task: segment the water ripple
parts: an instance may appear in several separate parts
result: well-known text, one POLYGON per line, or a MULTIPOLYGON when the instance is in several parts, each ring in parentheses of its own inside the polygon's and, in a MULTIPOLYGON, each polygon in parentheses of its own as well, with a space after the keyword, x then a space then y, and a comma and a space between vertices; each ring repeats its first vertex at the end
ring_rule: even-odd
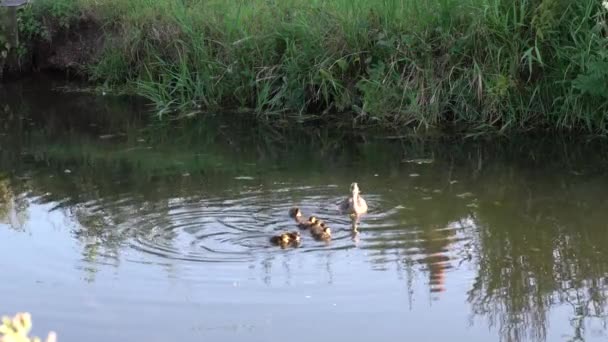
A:
POLYGON ((265 189, 261 187, 227 191, 218 197, 199 197, 193 196, 146 201, 143 197, 126 194, 96 201, 91 200, 78 205, 78 210, 85 212, 78 217, 95 217, 98 226, 114 226, 113 229, 95 229, 91 219, 80 222, 85 235, 96 235, 103 240, 113 240, 139 252, 163 259, 199 262, 251 262, 261 253, 277 252, 277 248, 270 245, 268 237, 279 232, 298 229, 287 213, 292 206, 299 206, 306 216, 314 215, 326 221, 332 229, 332 240, 328 242, 315 241, 307 231, 302 231, 302 242, 298 251, 303 253, 344 250, 358 248, 369 251, 370 257, 391 254, 413 259, 431 270, 437 268, 434 255, 440 255, 443 264, 454 258, 449 252, 451 245, 460 243, 467 238, 458 235, 458 227, 439 227, 428 229, 411 222, 400 208, 385 202, 383 198, 374 194, 365 194, 371 210, 363 219, 359 227, 360 234, 353 234, 350 218, 338 213, 337 205, 343 197, 337 194, 336 187, 306 186, 289 187, 289 184, 280 184, 278 188, 265 189))

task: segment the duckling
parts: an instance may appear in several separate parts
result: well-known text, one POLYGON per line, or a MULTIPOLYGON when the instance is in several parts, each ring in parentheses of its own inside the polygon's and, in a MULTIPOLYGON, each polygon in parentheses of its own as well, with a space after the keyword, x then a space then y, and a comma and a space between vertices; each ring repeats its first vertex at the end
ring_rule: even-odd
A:
POLYGON ((351 192, 351 196, 345 199, 340 203, 339 207, 341 212, 345 212, 357 217, 363 214, 367 213, 368 207, 366 201, 360 195, 360 191, 357 183, 353 182, 350 187, 351 192))
POLYGON ((300 238, 300 234, 297 230, 292 232, 286 232, 276 236, 271 237, 270 242, 283 248, 290 245, 295 245, 299 244, 301 240, 300 238))
POLYGON ((319 222, 319 220, 314 216, 310 216, 308 220, 306 221, 303 220, 297 224, 300 229, 308 229, 310 228, 319 222))
POLYGON ((289 209, 289 216, 293 218, 296 222, 298 227, 301 229, 306 229, 308 228, 317 222, 317 218, 314 216, 310 216, 308 220, 304 219, 303 215, 300 209, 296 207, 289 209))
POLYGON ((322 221, 317 221, 317 223, 312 225, 310 228, 311 234, 316 240, 325 241, 329 241, 331 238, 331 229, 322 221))
POLYGON ((297 221, 303 219, 303 215, 301 211, 298 207, 292 207, 289 211, 289 216, 292 218, 297 221))

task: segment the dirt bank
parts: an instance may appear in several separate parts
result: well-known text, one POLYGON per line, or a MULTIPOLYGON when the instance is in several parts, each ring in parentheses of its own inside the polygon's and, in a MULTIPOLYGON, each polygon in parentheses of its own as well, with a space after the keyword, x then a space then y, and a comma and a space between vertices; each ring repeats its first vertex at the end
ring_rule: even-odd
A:
POLYGON ((67 28, 52 22, 45 22, 41 31, 45 33, 31 37, 22 33, 20 37, 19 48, 10 50, 0 73, 0 78, 4 80, 13 80, 33 72, 52 71, 60 71, 74 77, 85 77, 88 66, 94 64, 100 57, 107 40, 100 23, 89 17, 82 17, 67 28))

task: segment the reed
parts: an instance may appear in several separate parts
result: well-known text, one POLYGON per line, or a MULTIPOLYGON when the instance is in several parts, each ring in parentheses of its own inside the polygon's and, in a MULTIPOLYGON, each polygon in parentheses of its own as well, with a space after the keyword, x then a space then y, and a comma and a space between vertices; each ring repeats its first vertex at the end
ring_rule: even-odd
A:
POLYGON ((99 22, 108 38, 101 57, 90 64, 88 70, 92 79, 114 87, 127 86, 151 101, 160 117, 186 112, 242 108, 270 120, 287 113, 303 115, 313 113, 347 120, 373 122, 385 125, 427 128, 454 124, 472 133, 494 131, 502 132, 542 129, 602 134, 607 132, 608 92, 608 10, 597 0, 248 0, 38 0, 31 7, 55 6, 60 16, 86 17, 99 22))

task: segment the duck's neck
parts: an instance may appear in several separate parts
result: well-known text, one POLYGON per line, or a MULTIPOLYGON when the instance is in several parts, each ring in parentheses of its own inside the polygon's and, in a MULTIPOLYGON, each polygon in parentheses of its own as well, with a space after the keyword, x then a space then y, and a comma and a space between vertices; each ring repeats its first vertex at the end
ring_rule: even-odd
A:
POLYGON ((353 200, 358 200, 359 196, 359 192, 355 191, 354 192, 353 190, 352 195, 353 200))

